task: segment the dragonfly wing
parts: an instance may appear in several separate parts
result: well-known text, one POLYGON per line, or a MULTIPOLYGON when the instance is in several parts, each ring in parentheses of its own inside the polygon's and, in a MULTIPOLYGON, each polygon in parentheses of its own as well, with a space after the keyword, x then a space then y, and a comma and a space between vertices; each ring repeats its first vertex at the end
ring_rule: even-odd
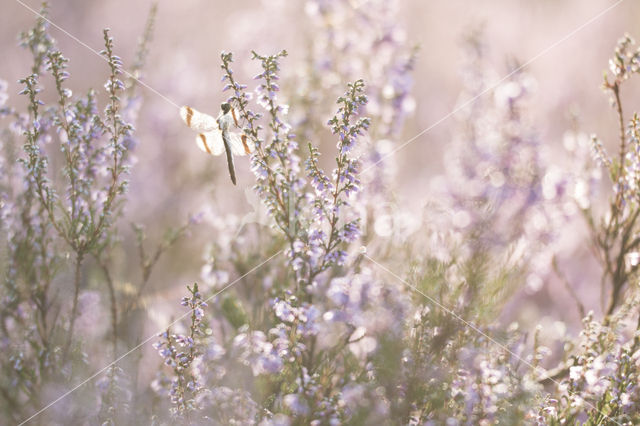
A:
POLYGON ((215 118, 207 114, 202 113, 188 106, 184 106, 180 108, 180 115, 182 119, 190 128, 199 132, 210 132, 219 128, 215 118))
POLYGON ((241 156, 249 154, 254 151, 253 145, 250 140, 250 139, 243 135, 237 133, 229 132, 229 140, 233 155, 241 156))
POLYGON ((253 153, 255 150, 255 145, 251 139, 248 136, 244 135, 240 135, 241 141, 243 144, 244 149, 247 154, 253 153))
POLYGON ((213 131, 199 134, 196 138, 196 142, 199 148, 203 151, 209 154, 216 155, 216 156, 222 154, 225 150, 224 144, 221 133, 218 129, 213 131))

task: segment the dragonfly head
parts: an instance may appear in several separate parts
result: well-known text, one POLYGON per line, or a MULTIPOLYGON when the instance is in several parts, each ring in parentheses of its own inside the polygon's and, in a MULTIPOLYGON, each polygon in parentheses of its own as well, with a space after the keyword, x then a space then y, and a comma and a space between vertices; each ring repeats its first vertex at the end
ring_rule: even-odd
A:
POLYGON ((225 102, 221 104, 221 109, 224 115, 230 111, 231 107, 231 105, 229 103, 225 102))

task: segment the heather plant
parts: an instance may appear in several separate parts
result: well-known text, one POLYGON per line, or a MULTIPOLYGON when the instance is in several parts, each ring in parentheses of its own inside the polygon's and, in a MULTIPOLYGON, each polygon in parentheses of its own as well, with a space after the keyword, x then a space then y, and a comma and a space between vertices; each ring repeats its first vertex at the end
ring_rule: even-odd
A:
POLYGON ((603 319, 596 320, 592 311, 583 319, 583 329, 578 338, 569 340, 565 345, 568 349, 561 364, 543 377, 543 382, 553 379, 557 387, 557 396, 542 407, 540 421, 555 424, 568 421, 596 424, 613 421, 618 424, 634 424, 638 422, 638 393, 637 389, 639 348, 637 309, 637 220, 638 212, 636 179, 637 145, 637 115, 633 114, 626 127, 621 98, 621 86, 638 71, 638 49, 634 50, 634 40, 626 34, 617 44, 610 66, 609 74, 605 74, 603 86, 617 115, 619 127, 619 148, 614 159, 609 156, 600 140, 594 135, 592 139, 593 158, 598 167, 604 168, 612 183, 612 193, 608 208, 599 219, 589 206, 583 208, 597 257, 602 267, 602 277, 600 281, 603 319))
MULTIPOLYGON (((84 320, 106 298, 110 319, 94 335, 108 334, 111 348, 101 359, 107 360, 117 355, 121 327, 120 295, 112 277, 111 254, 119 241, 118 224, 126 194, 131 152, 135 145, 133 124, 140 101, 134 76, 129 72, 123 79, 122 60, 114 53, 114 42, 108 30, 104 30, 104 49, 99 53, 108 65, 104 95, 92 89, 82 96, 74 95, 68 85, 67 60, 49 33, 46 3, 34 27, 20 36, 21 45, 32 53, 33 64, 30 74, 19 82, 24 86, 21 92, 28 100, 26 113, 5 105, 7 97, 4 93, 2 114, 9 125, 2 130, 2 225, 7 244, 3 253, 2 322, 3 346, 1 391, 3 411, 8 419, 21 420, 44 405, 57 391, 72 384, 77 376, 87 374, 89 362, 84 348, 90 337, 77 330, 79 320, 84 320), (105 278, 97 288, 88 285, 87 275, 102 274, 105 278), (53 92, 44 91, 45 84, 50 84, 53 92), (50 104, 42 99, 55 99, 50 104)), ((138 74, 143 66, 152 29, 154 8, 131 71, 138 74)), ((117 375, 123 374, 121 369, 111 368, 106 399, 112 398, 117 375)), ((91 414, 90 410, 83 413, 76 405, 61 417, 70 420, 91 414)), ((117 416, 113 413, 113 407, 102 413, 122 418, 123 408, 119 406, 117 416)))
POLYGON ((619 41, 615 51, 615 55, 610 61, 610 72, 605 75, 603 87, 610 96, 611 102, 617 113, 619 128, 619 148, 615 159, 609 158, 598 139, 594 137, 593 144, 594 154, 597 160, 605 169, 614 185, 614 196, 610 203, 609 210, 598 226, 593 218, 588 216, 604 272, 602 281, 603 291, 609 287, 608 303, 605 310, 607 316, 612 315, 617 307, 621 304, 630 281, 634 278, 638 263, 638 248, 640 241, 635 235, 637 231, 636 223, 640 210, 637 197, 638 181, 637 175, 638 159, 638 117, 634 113, 627 126, 621 98, 622 85, 638 72, 639 50, 632 50, 635 42, 628 34, 619 41))

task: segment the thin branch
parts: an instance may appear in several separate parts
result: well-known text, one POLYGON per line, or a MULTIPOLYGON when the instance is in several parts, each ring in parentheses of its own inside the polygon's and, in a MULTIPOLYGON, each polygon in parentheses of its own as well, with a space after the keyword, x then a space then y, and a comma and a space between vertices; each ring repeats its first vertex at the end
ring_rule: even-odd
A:
POLYGON ((573 288, 564 274, 560 270, 557 260, 556 256, 553 256, 552 264, 554 271, 563 283, 568 292, 574 300, 576 304, 581 319, 585 318, 586 315, 584 305, 580 300, 577 294, 573 288))

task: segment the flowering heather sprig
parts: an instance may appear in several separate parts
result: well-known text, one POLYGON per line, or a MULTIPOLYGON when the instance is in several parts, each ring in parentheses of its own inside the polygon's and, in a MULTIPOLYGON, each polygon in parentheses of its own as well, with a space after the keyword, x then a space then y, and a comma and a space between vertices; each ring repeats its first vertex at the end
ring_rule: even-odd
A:
POLYGON ((103 209, 103 214, 101 218, 109 215, 111 206, 115 201, 116 195, 125 193, 127 186, 127 181, 120 178, 128 171, 128 167, 124 163, 124 157, 127 151, 127 147, 124 142, 124 138, 130 137, 134 127, 129 123, 124 122, 120 115, 121 105, 120 95, 125 89, 125 85, 118 77, 122 72, 122 60, 113 53, 113 39, 108 35, 108 30, 104 30, 105 49, 101 53, 107 57, 111 73, 108 81, 105 86, 109 94, 110 103, 106 106, 105 113, 108 121, 107 130, 110 134, 110 138, 111 164, 108 170, 111 176, 111 181, 107 191, 107 197, 103 209))
MULTIPOLYGON (((633 75, 640 71, 640 48, 631 51, 636 42, 628 35, 626 35, 619 40, 615 49, 614 56, 609 62, 611 76, 606 72, 604 76, 603 89, 610 94, 610 100, 612 105, 617 112, 619 129, 619 155, 617 163, 613 163, 610 168, 610 172, 617 185, 624 186, 625 174, 625 163, 628 149, 623 108, 621 97, 621 85, 633 75)), ((624 202, 624 188, 617 188, 616 204, 619 206, 624 202)))
POLYGON ((108 240, 108 232, 112 225, 118 195, 123 195, 127 184, 123 177, 128 167, 123 163, 126 150, 122 139, 131 135, 133 126, 123 121, 119 113, 121 100, 119 96, 124 90, 124 84, 117 78, 121 73, 122 62, 113 52, 113 40, 108 34, 108 30, 104 30, 105 49, 101 53, 106 56, 110 70, 110 75, 105 87, 109 96, 109 102, 105 109, 103 120, 97 113, 92 92, 87 95, 86 102, 78 102, 70 113, 66 108, 66 100, 69 92, 63 88, 62 84, 66 76, 64 69, 66 62, 62 56, 53 52, 50 56, 50 67, 55 77, 61 108, 58 124, 61 146, 67 161, 65 168, 69 182, 67 193, 70 206, 59 208, 66 220, 54 219, 53 204, 47 207, 54 226, 75 253, 75 269, 73 301, 65 353, 69 350, 73 336, 81 282, 80 277, 82 264, 86 255, 91 253, 96 257, 105 248, 108 240), (96 149, 93 141, 101 139, 104 134, 109 134, 109 144, 96 149), (100 169, 106 172, 104 187, 93 181, 100 169), (73 120, 73 124, 69 124, 69 119, 73 120))
MULTIPOLYGON (((592 135, 591 139, 592 155, 597 165, 611 171, 612 161, 607 153, 605 148, 600 140, 594 135, 592 135)), ((615 178, 611 175, 612 179, 615 178)))
POLYGON ((619 129, 619 151, 611 157, 607 155, 601 142, 596 136, 592 137, 593 154, 597 163, 606 169, 612 181, 614 195, 610 202, 609 209, 598 224, 592 213, 588 212, 587 217, 598 257, 603 269, 602 291, 609 287, 610 292, 605 314, 610 317, 622 301, 630 280, 635 278, 639 267, 638 256, 640 249, 640 239, 635 235, 638 231, 637 221, 640 214, 640 200, 638 196, 638 173, 640 169, 639 132, 640 120, 635 112, 627 127, 621 99, 621 85, 632 76, 638 74, 639 68, 640 49, 631 50, 635 43, 628 35, 619 40, 613 57, 610 62, 611 75, 606 74, 603 87, 606 92, 611 94, 612 103, 617 114, 619 129))
POLYGON ((47 67, 54 77, 58 94, 59 111, 53 114, 53 123, 61 141, 61 149, 66 159, 65 172, 68 182, 67 192, 68 206, 58 205, 56 195, 47 176, 47 159, 37 141, 48 129, 42 124, 38 106, 43 103, 36 97, 40 90, 37 86, 37 78, 34 74, 20 81, 26 86, 22 93, 29 97, 29 109, 33 118, 33 126, 27 130, 27 142, 25 146, 28 156, 25 166, 34 179, 40 201, 46 210, 53 226, 80 258, 96 247, 109 226, 116 197, 124 192, 127 183, 121 177, 127 170, 122 161, 126 148, 122 145, 122 138, 129 135, 133 129, 131 125, 122 121, 119 115, 120 101, 118 95, 125 88, 117 76, 121 73, 121 61, 113 52, 113 42, 105 29, 105 43, 106 49, 103 53, 108 57, 111 74, 106 85, 110 101, 105 110, 106 122, 97 113, 94 91, 89 91, 86 100, 80 100, 74 105, 69 105, 67 100, 72 93, 62 85, 69 75, 65 70, 68 60, 57 51, 50 51, 47 56, 47 67), (102 170, 111 175, 104 188, 95 188, 94 182, 102 170), (96 147, 92 141, 99 140, 105 132, 110 134, 110 146, 104 148, 96 147))
POLYGON ((208 306, 202 299, 196 282, 193 287, 187 287, 190 293, 189 297, 183 297, 181 304, 190 309, 191 313, 189 331, 188 335, 172 334, 169 329, 158 336, 165 340, 153 344, 155 348, 164 360, 164 364, 172 368, 174 376, 169 379, 168 392, 173 405, 171 412, 175 415, 183 415, 189 418, 189 412, 197 410, 197 398, 203 386, 194 370, 194 361, 202 354, 198 339, 205 335, 206 323, 203 322, 204 316, 204 309, 208 306))
POLYGON ((284 109, 276 105, 276 93, 279 87, 275 84, 278 58, 286 56, 286 51, 282 51, 276 55, 265 57, 253 53, 253 58, 261 61, 265 71, 257 77, 265 81, 260 86, 263 93, 259 95, 261 104, 266 106, 270 117, 270 126, 274 133, 273 139, 267 142, 261 135, 262 126, 258 123, 262 115, 249 109, 249 102, 252 97, 246 91, 247 86, 237 83, 234 78, 230 65, 232 61, 232 53, 222 53, 222 68, 225 73, 223 80, 229 81, 222 91, 233 89, 234 93, 228 100, 235 106, 244 121, 243 131, 254 143, 256 147, 256 154, 252 156, 252 169, 257 178, 256 189, 265 202, 269 212, 273 215, 277 225, 289 238, 291 243, 293 236, 290 231, 295 225, 290 214, 297 204, 295 200, 288 199, 295 193, 291 189, 292 181, 295 177, 295 157, 287 156, 286 152, 296 148, 295 140, 287 134, 282 135, 282 131, 289 128, 278 118, 284 109), (278 162, 274 161, 277 156, 278 162))
POLYGON ((337 222, 345 216, 342 207, 349 205, 347 199, 359 190, 360 181, 358 175, 360 165, 358 161, 351 157, 350 153, 359 137, 363 135, 369 127, 370 119, 366 117, 358 117, 359 110, 366 105, 367 98, 364 92, 364 83, 361 79, 353 83, 349 83, 347 92, 337 100, 339 107, 336 115, 330 119, 328 123, 332 131, 339 139, 337 144, 338 154, 336 158, 337 167, 333 171, 331 181, 318 167, 318 152, 310 147, 311 154, 307 162, 307 172, 315 192, 314 206, 315 217, 318 222, 327 221, 329 226, 328 230, 317 229, 316 233, 325 232, 328 238, 324 244, 324 253, 319 265, 319 271, 333 265, 342 265, 347 254, 337 247, 343 243, 355 241, 359 234, 359 219, 355 219, 341 225, 337 222))
POLYGON ((101 398, 99 410, 96 418, 105 426, 114 426, 127 421, 130 417, 133 411, 131 406, 132 396, 132 384, 123 369, 114 365, 109 368, 105 376, 100 379, 95 384, 101 398))
POLYGON ((569 365, 567 375, 558 386, 553 401, 544 402, 539 412, 539 424, 561 424, 570 421, 576 421, 588 424, 613 423, 627 425, 636 424, 640 419, 640 391, 638 387, 640 350, 640 343, 636 337, 626 340, 623 336, 622 331, 637 312, 638 303, 637 299, 631 299, 621 306, 621 309, 611 316, 606 318, 607 324, 594 320, 592 311, 583 320, 583 329, 578 339, 571 343, 575 350, 568 359, 569 365))
POLYGON ((53 49, 55 45, 55 40, 49 35, 49 23, 46 19, 48 16, 48 3, 44 2, 39 12, 40 16, 37 20, 35 26, 28 31, 20 33, 19 39, 21 46, 28 49, 32 53, 33 63, 31 73, 34 75, 41 75, 45 65, 47 53, 53 49))
POLYGON ((16 120, 15 126, 0 132, 2 142, 0 154, 0 165, 7 173, 0 174, 0 231, 8 241, 2 257, 5 274, 2 279, 2 307, 0 311, 2 343, 2 351, 6 356, 0 360, 0 365, 6 378, 0 384, 0 393, 6 396, 2 401, 3 411, 14 420, 19 420, 22 407, 29 407, 40 399, 42 384, 55 375, 60 361, 60 353, 56 338, 59 330, 55 322, 57 316, 55 303, 51 291, 54 278, 61 264, 47 215, 36 196, 38 183, 46 185, 46 171, 47 161, 40 156, 39 143, 46 142, 51 138, 46 134, 51 123, 47 112, 41 113, 43 104, 38 98, 38 76, 32 75, 22 80, 26 87, 22 93, 28 95, 31 121, 26 114, 19 115, 9 106, 4 111, 16 120), (29 156, 20 159, 20 164, 16 162, 17 153, 16 133, 23 133, 23 147, 29 156), (24 342, 14 347, 12 342, 24 342))
POLYGON ((263 198, 271 212, 277 213, 274 218, 291 243, 294 239, 299 227, 297 217, 301 208, 302 198, 300 193, 303 183, 299 176, 300 166, 300 159, 297 153, 298 145, 290 125, 282 118, 288 113, 288 105, 280 104, 276 94, 280 91, 278 84, 279 59, 287 56, 287 51, 282 51, 275 55, 264 56, 252 51, 252 59, 260 61, 263 72, 253 77, 260 82, 255 90, 257 98, 256 102, 268 112, 268 126, 272 133, 270 141, 263 146, 264 150, 259 150, 252 160, 252 168, 258 180, 256 188, 258 192, 263 198), (263 178, 266 170, 266 179, 263 178))
POLYGON ((640 119, 635 112, 628 126, 627 133, 629 146, 623 166, 622 178, 616 187, 617 191, 622 191, 621 199, 634 204, 640 204, 640 119))
MULTIPOLYGON (((614 57, 609 60, 609 69, 611 73, 611 76, 618 84, 629 78, 632 74, 640 72, 640 48, 634 48, 636 42, 629 34, 625 34, 622 38, 619 39, 614 51, 614 57)), ((605 84, 609 86, 609 76, 605 75, 605 84)))
POLYGON ((244 130, 246 134, 252 138, 255 142, 260 143, 258 132, 262 127, 257 123, 262 115, 258 113, 254 113, 248 108, 251 97, 246 91, 247 86, 236 82, 231 67, 233 61, 233 57, 232 53, 224 52, 221 55, 222 62, 221 67, 224 72, 222 79, 223 82, 229 82, 224 86, 223 91, 233 90, 233 95, 226 101, 233 102, 234 106, 238 109, 245 121, 244 130))
POLYGON ((250 96, 245 91, 246 87, 235 81, 230 65, 232 58, 230 53, 222 53, 222 66, 227 84, 223 90, 234 90, 234 95, 228 99, 235 106, 244 123, 244 133, 253 140, 257 148, 252 158, 253 170, 257 180, 256 189, 289 243, 288 254, 297 277, 296 282, 311 286, 315 277, 330 266, 343 264, 346 254, 339 246, 343 243, 353 241, 357 234, 358 221, 353 220, 340 227, 338 220, 344 218, 341 207, 347 204, 346 198, 358 190, 358 163, 350 155, 353 146, 369 127, 370 119, 357 117, 368 99, 364 94, 364 84, 361 80, 349 85, 346 94, 338 100, 339 105, 338 114, 329 121, 333 133, 339 138, 337 164, 331 180, 317 166, 318 151, 312 148, 307 165, 307 184, 302 178, 299 164, 298 145, 289 125, 281 118, 289 108, 277 103, 279 59, 287 55, 284 51, 275 55, 263 56, 253 52, 253 59, 260 61, 263 71, 255 77, 261 82, 256 89, 257 101, 268 113, 268 123, 271 133, 268 140, 262 137, 262 128, 258 123, 261 116, 249 109, 250 96), (315 192, 305 196, 302 191, 308 184, 315 192))

